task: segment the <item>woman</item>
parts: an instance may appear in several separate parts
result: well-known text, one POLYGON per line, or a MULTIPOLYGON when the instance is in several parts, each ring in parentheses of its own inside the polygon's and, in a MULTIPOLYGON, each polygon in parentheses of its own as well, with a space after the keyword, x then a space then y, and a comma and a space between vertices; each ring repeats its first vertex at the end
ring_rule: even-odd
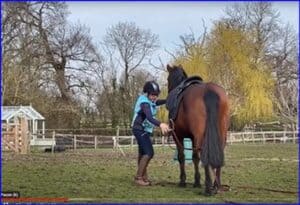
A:
POLYGON ((137 141, 139 150, 138 159, 138 166, 137 173, 135 179, 135 183, 138 185, 145 186, 150 185, 147 175, 147 167, 154 154, 152 143, 150 137, 153 131, 154 126, 159 126, 163 134, 168 133, 169 129, 168 124, 161 122, 154 118, 157 112, 156 107, 162 105, 166 103, 166 100, 159 100, 157 99, 160 93, 160 89, 158 84, 154 81, 149 81, 144 84, 143 90, 143 94, 139 96, 136 102, 134 110, 134 115, 132 123, 132 131, 137 141))

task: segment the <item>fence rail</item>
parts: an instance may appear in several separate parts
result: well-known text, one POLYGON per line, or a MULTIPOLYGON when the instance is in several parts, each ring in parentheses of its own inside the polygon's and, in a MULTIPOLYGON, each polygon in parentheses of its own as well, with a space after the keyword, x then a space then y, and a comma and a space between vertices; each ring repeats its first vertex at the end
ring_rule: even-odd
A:
MULTIPOLYGON (((115 150, 119 150, 123 153, 122 147, 133 147, 137 145, 136 141, 134 136, 120 136, 118 130, 115 136, 106 136, 91 134, 75 134, 71 133, 67 134, 58 133, 54 131, 42 136, 37 134, 34 139, 43 139, 47 140, 52 139, 55 143, 51 144, 52 148, 56 145, 62 145, 67 148, 75 150, 79 148, 93 148, 95 149, 104 147, 108 148, 112 148, 115 150)), ((288 143, 286 142, 298 143, 298 131, 266 131, 264 132, 228 132, 227 139, 227 144, 240 143, 288 143)), ((154 146, 175 146, 174 140, 170 137, 161 136, 163 137, 154 137, 153 142, 154 146)))
POLYGON ((249 142, 264 142, 262 143, 271 142, 282 142, 284 143, 292 141, 294 143, 298 143, 298 131, 264 131, 259 132, 229 132, 227 142, 231 144, 234 143, 240 142, 244 143, 249 142))

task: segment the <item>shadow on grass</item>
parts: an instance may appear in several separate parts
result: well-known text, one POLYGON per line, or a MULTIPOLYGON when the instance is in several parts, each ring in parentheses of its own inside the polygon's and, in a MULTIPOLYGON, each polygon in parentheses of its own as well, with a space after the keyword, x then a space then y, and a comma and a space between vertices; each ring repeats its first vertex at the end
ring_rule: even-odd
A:
POLYGON ((195 194, 206 196, 205 195, 204 189, 202 184, 201 187, 194 187, 194 184, 192 183, 186 183, 186 186, 183 187, 179 185, 179 182, 171 181, 173 182, 169 181, 161 180, 163 181, 152 182, 152 186, 158 186, 166 188, 170 188, 174 189, 183 190, 186 192, 193 192, 195 194))

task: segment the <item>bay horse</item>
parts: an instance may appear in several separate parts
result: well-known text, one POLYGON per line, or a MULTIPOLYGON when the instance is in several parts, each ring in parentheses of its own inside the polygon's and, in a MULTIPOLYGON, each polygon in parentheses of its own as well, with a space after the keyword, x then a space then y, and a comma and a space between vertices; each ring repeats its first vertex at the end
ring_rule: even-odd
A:
MULTIPOLYGON (((215 195, 221 188, 221 168, 224 164, 224 149, 226 142, 227 132, 229 125, 229 100, 224 89, 218 85, 211 82, 205 83, 193 84, 186 88, 185 88, 182 99, 179 105, 177 116, 174 121, 173 135, 178 151, 178 158, 180 169, 180 179, 179 186, 186 186, 185 161, 183 143, 184 138, 187 137, 191 139, 192 143, 194 169, 195 173, 194 178, 194 187, 201 187, 200 182, 199 164, 200 159, 205 171, 205 195, 215 195)), ((168 74, 168 95, 174 89, 183 81, 187 79, 188 77, 182 66, 173 66, 167 65, 168 74)))

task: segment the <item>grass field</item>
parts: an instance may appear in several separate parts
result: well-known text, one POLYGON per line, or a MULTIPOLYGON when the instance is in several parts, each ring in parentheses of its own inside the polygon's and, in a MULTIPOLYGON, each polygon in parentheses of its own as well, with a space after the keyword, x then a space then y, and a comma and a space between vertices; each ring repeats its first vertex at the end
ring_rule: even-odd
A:
POLYGON ((298 203, 298 145, 292 144, 236 144, 227 146, 225 150, 225 165, 222 171, 223 184, 229 185, 231 190, 212 197, 203 196, 204 171, 200 168, 202 188, 192 188, 194 171, 192 163, 186 165, 187 179, 187 188, 181 188, 177 186, 179 179, 179 167, 177 162, 173 161, 174 150, 169 147, 155 148, 155 155, 149 166, 149 174, 153 182, 153 186, 145 187, 136 187, 132 181, 136 171, 136 150, 124 150, 127 156, 123 157, 120 153, 108 149, 68 151, 64 153, 47 153, 35 152, 29 155, 17 155, 10 153, 2 153, 2 191, 19 191, 22 197, 68 197, 70 202, 92 202, 105 203, 109 202, 120 203, 144 203, 153 202, 172 203, 176 202, 187 203, 223 203, 228 202, 235 203, 248 202, 292 203, 298 203))

